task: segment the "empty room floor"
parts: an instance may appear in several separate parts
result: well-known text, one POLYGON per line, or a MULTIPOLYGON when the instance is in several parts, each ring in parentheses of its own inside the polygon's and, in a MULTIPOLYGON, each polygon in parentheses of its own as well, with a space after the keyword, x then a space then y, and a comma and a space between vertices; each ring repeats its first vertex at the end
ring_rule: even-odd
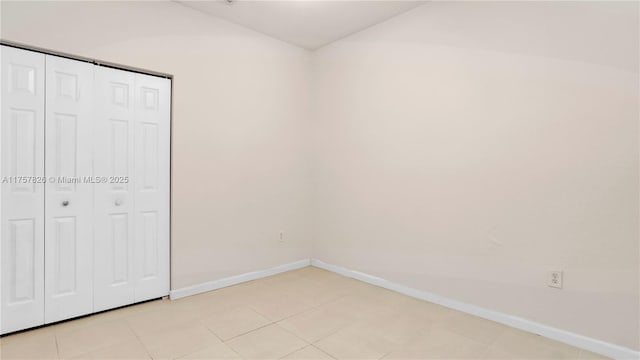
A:
POLYGON ((602 359, 598 355, 496 323, 399 294, 313 267, 308 267, 270 277, 178 300, 158 300, 102 313, 0 338, 0 358, 5 359, 31 358, 48 359, 240 359, 432 359, 455 358, 492 359, 518 358, 523 359, 602 359))

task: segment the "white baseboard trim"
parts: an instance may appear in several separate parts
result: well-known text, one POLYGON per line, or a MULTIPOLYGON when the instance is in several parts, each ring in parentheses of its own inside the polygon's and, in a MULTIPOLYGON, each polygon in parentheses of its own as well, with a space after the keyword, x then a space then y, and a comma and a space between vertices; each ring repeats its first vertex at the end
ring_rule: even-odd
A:
POLYGON ((253 280, 262 278, 297 269, 311 265, 320 268, 415 298, 427 301, 493 321, 518 329, 536 334, 615 359, 640 359, 640 352, 624 347, 531 321, 526 319, 486 309, 428 292, 415 289, 364 273, 327 263, 317 259, 304 259, 292 263, 199 284, 170 291, 170 298, 173 300, 214 290, 253 280))
POLYGON ((317 259, 311 259, 311 265, 320 268, 409 296, 415 298, 427 301, 493 321, 518 329, 537 334, 561 342, 615 359, 640 359, 640 352, 620 346, 531 321, 526 319, 486 309, 431 293, 415 289, 364 273, 329 264, 317 259))
POLYGON ((194 285, 170 291, 170 299, 174 300, 181 298, 206 292, 234 285, 245 282, 262 278, 312 265, 310 259, 304 259, 295 262, 274 267, 225 278, 204 283, 194 285))

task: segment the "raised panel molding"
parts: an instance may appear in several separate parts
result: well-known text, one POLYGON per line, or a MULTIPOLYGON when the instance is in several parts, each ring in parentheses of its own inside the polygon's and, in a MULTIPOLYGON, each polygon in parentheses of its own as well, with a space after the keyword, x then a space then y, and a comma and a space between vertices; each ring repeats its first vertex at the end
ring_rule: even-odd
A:
POLYGON ((78 83, 78 75, 72 74, 56 71, 56 92, 57 96, 63 98, 67 98, 73 101, 77 101, 78 99, 79 88, 78 83))
POLYGON ((75 293, 77 281, 77 265, 76 250, 77 246, 76 221, 76 217, 60 217, 54 219, 55 229, 55 255, 55 284, 56 284, 54 296, 61 296, 75 293))
POLYGON ((144 123, 142 127, 142 138, 143 144, 142 148, 143 152, 143 190, 157 190, 158 162, 158 125, 151 123, 144 123))
POLYGON ((29 302, 34 299, 35 291, 35 223, 34 219, 9 220, 11 231, 10 230, 11 262, 10 267, 12 280, 11 287, 10 304, 29 302))
POLYGON ((128 281, 128 259, 129 225, 128 216, 125 212, 120 214, 110 214, 110 220, 109 231, 110 235, 109 237, 111 245, 112 280, 111 285, 118 285, 128 281))
POLYGON ((158 258, 158 213, 155 211, 150 211, 148 212, 142 212, 141 215, 143 234, 144 252, 143 256, 144 265, 143 270, 144 268, 143 278, 146 279, 158 276, 158 268, 157 264, 158 258))
POLYGON ((142 94, 143 107, 148 110, 157 111, 158 109, 158 101, 159 93, 158 89, 154 89, 145 87, 141 88, 142 94))
MULTIPOLYGON (((36 152, 36 116, 35 111, 31 110, 15 109, 10 109, 10 125, 12 136, 10 137, 11 159, 11 176, 35 176, 36 152)), ((34 192, 34 182, 14 182, 12 185, 12 191, 17 192, 34 192)))
MULTIPOLYGON (((77 115, 63 114, 55 113, 55 145, 56 149, 55 158, 55 169, 57 177, 73 177, 77 176, 77 147, 78 143, 77 134, 77 115)), ((76 186, 74 182, 57 182, 56 187, 58 191, 74 191, 76 186)))
MULTIPOLYGON (((120 120, 110 119, 110 136, 109 151, 110 149, 109 159, 111 163, 111 175, 119 177, 124 177, 129 176, 129 122, 124 120, 120 120)), ((121 182, 115 182, 111 184, 112 189, 118 191, 127 191, 127 183, 121 182)))
POLYGON ((22 92, 28 94, 35 95, 36 91, 36 69, 33 67, 16 64, 9 64, 9 92, 15 93, 22 92))
POLYGON ((129 106, 129 85, 122 83, 111 82, 111 87, 112 90, 111 94, 112 100, 112 104, 126 108, 130 107, 129 106))

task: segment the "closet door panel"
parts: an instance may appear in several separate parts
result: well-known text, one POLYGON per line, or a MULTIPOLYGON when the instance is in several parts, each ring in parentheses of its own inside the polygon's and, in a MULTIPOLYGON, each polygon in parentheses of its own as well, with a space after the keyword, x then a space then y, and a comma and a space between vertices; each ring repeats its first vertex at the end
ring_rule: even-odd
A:
POLYGON ((94 66, 89 63, 46 55, 46 154, 45 169, 48 180, 46 186, 45 212, 46 216, 45 223, 45 318, 46 322, 53 322, 90 313, 93 309, 93 188, 91 177, 93 172, 93 76, 94 66))
POLYGON ((169 198, 170 124, 170 80, 152 76, 136 74, 135 168, 135 236, 136 278, 135 300, 140 301, 165 296, 169 291, 169 198))
POLYGON ((109 181, 96 185, 95 192, 95 311, 126 305, 134 302, 134 220, 133 216, 134 206, 134 111, 135 73, 103 67, 96 67, 95 101, 95 126, 94 141, 96 146, 95 157, 95 171, 97 176, 106 177, 109 181))
POLYGON ((44 175, 44 89, 45 55, 38 53, 0 45, 1 122, 0 133, 0 172, 3 179, 0 188, 0 229, 0 253, 1 269, 0 296, 1 300, 0 313, 0 330, 2 334, 44 324, 44 184, 42 180, 44 175))

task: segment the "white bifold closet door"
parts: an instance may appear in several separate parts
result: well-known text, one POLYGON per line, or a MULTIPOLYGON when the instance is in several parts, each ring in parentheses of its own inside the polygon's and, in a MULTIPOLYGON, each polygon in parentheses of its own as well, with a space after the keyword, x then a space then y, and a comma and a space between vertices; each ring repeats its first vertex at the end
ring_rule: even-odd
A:
POLYGON ((170 243, 169 239, 170 223, 170 117, 171 83, 169 79, 139 74, 135 74, 135 99, 136 105, 135 128, 135 159, 134 166, 135 200, 135 244, 134 248, 135 262, 135 302, 144 301, 169 294, 170 258, 170 243))
POLYGON ((45 172, 48 178, 45 191, 45 322, 53 322, 93 312, 93 183, 81 180, 93 176, 93 96, 94 64, 47 55, 46 60, 46 93, 45 172))
POLYGON ((97 67, 96 72, 95 167, 95 174, 113 179, 108 183, 95 185, 95 311, 160 297, 169 293, 169 152, 170 80, 106 67, 97 67))
POLYGON ((87 62, 52 56, 2 45, 0 49, 1 86, 0 169, 2 180, 0 188, 0 335, 11 332, 168 295, 169 291, 169 250, 170 104, 171 81, 164 78, 100 66, 87 62))
POLYGON ((134 188, 133 184, 134 164, 134 129, 135 113, 134 88, 135 73, 103 67, 96 68, 95 86, 96 104, 94 133, 95 145, 95 172, 101 176, 129 177, 129 182, 115 182, 96 185, 94 210, 95 234, 95 271, 94 275, 95 295, 94 305, 96 311, 124 305, 135 302, 134 292, 135 286, 134 271, 134 188))
POLYGON ((2 46, 0 50, 1 118, 0 138, 2 183, 0 189, 1 205, 0 209, 1 227, 0 237, 1 276, 0 292, 2 300, 0 315, 2 333, 14 331, 43 324, 45 303, 44 294, 44 212, 45 202, 43 181, 32 181, 44 176, 44 113, 45 55, 40 53, 10 48, 2 46))

